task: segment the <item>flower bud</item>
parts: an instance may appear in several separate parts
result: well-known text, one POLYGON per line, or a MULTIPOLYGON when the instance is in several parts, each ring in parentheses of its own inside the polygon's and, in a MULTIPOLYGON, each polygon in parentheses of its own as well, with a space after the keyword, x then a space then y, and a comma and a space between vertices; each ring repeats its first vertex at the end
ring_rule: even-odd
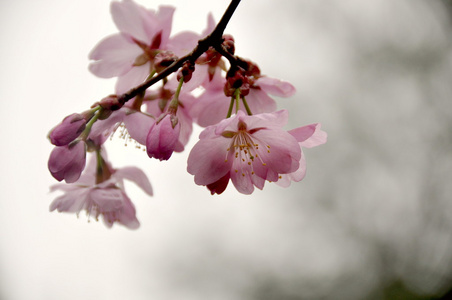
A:
POLYGON ((153 124, 148 134, 146 141, 146 149, 148 156, 152 158, 156 158, 160 160, 168 160, 177 147, 179 142, 180 128, 180 124, 176 116, 172 114, 168 114, 159 121, 153 124))
POLYGON ((58 146, 62 146, 67 145, 76 139, 84 130, 86 125, 86 121, 83 115, 75 113, 64 118, 62 122, 53 129, 49 134, 49 138, 52 144, 58 146))
POLYGON ((227 34, 226 34, 222 36, 224 40, 222 44, 224 47, 230 54, 234 55, 235 51, 235 46, 234 39, 231 35, 227 34))
POLYGON ((184 63, 177 75, 177 80, 179 81, 183 76, 183 79, 185 83, 189 81, 191 79, 192 75, 195 70, 195 68, 194 64, 188 61, 184 63))
POLYGON ((81 141, 76 141, 68 145, 56 147, 51 153, 49 158, 48 165, 49 170, 54 178, 61 182, 64 179, 67 183, 72 183, 78 180, 81 174, 85 167, 86 157, 86 147, 85 142, 80 140, 81 141))

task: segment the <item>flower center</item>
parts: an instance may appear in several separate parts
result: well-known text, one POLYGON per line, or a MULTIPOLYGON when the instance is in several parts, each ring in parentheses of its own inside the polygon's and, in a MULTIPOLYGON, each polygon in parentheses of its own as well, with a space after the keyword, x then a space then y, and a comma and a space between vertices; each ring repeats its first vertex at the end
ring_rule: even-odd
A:
MULTIPOLYGON (((235 160, 238 160, 238 164, 235 166, 240 166, 240 170, 237 168, 233 169, 236 173, 241 172, 242 176, 245 176, 245 170, 250 168, 251 172, 251 176, 255 174, 253 165, 256 159, 263 166, 267 166, 262 155, 266 147, 266 152, 270 154, 270 146, 268 145, 264 146, 264 149, 260 148, 261 141, 254 138, 254 140, 252 136, 244 127, 239 126, 239 130, 233 133, 231 142, 227 150, 227 153, 234 152, 233 156, 235 160)), ((226 156, 225 162, 227 162, 227 158, 226 156)))

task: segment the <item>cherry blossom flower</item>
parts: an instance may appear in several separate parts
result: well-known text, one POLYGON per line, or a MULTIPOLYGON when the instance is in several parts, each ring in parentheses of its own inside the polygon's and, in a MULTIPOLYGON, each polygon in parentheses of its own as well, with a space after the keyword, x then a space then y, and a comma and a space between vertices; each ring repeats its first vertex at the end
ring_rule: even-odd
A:
POLYGON ((97 162, 94 156, 89 163, 87 168, 78 181, 71 184, 58 184, 51 187, 51 191, 61 190, 65 193, 57 198, 50 204, 50 211, 54 211, 75 213, 79 216, 80 211, 85 210, 88 216, 97 219, 101 215, 106 226, 111 227, 116 222, 121 224, 131 229, 135 229, 139 227, 139 222, 136 217, 136 211, 133 204, 127 195, 124 188, 124 180, 129 180, 135 183, 146 193, 151 196, 153 195, 152 187, 143 171, 136 167, 127 167, 116 169, 112 168, 108 162, 104 162, 104 172, 107 175, 102 182, 96 183, 99 179, 96 173, 97 162))
POLYGON ((280 180, 280 174, 288 174, 296 171, 299 167, 299 162, 301 158, 301 150, 296 139, 282 128, 287 122, 288 113, 285 109, 276 112, 247 116, 241 111, 232 117, 224 120, 217 124, 206 128, 200 135, 200 139, 195 145, 189 154, 187 171, 194 176, 195 184, 204 185, 213 193, 220 193, 224 191, 230 179, 238 191, 244 194, 251 194, 255 187, 262 189, 266 180, 274 182, 280 180))
POLYGON ((153 61, 156 55, 162 50, 169 50, 178 55, 187 53, 195 46, 199 36, 190 32, 183 32, 170 39, 172 24, 172 18, 175 8, 168 6, 160 6, 158 11, 149 10, 137 4, 131 0, 125 0, 121 2, 111 2, 111 12, 114 23, 120 32, 107 37, 97 44, 88 56, 93 61, 89 67, 90 71, 95 75, 104 78, 118 77, 116 92, 120 94, 141 83, 153 72, 153 61))
POLYGON ((53 149, 50 155, 48 162, 48 168, 54 178, 61 182, 64 179, 68 184, 74 182, 78 180, 82 172, 85 167, 86 157, 86 146, 85 142, 81 140, 78 140, 73 142, 68 145, 62 146, 58 146, 53 149))

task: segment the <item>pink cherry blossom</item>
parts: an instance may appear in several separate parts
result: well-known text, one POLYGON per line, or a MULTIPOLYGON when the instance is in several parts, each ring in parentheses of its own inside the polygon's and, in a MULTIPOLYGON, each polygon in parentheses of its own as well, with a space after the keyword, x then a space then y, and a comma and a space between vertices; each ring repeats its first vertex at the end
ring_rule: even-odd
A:
POLYGON ((85 167, 86 157, 86 145, 84 141, 79 140, 75 141, 68 145, 55 147, 51 153, 48 162, 48 168, 54 178, 61 182, 64 179, 68 184, 74 182, 78 180, 82 172, 85 167))
POLYGON ((196 44, 199 35, 189 32, 183 32, 170 39, 172 24, 172 18, 175 8, 168 6, 160 6, 158 11, 149 10, 131 0, 124 0, 120 2, 112 2, 111 9, 113 20, 120 33, 111 35, 99 42, 91 52, 89 58, 94 61, 89 66, 90 71, 97 76, 104 78, 119 77, 115 88, 118 94, 123 93, 144 81, 152 71, 153 61, 159 50, 169 50, 178 55, 183 52, 188 53, 196 44))
POLYGON ((135 229, 139 227, 139 222, 136 217, 136 211, 134 206, 124 189, 124 179, 132 181, 138 185, 144 192, 151 196, 153 193, 152 188, 145 174, 139 169, 135 167, 126 167, 118 169, 113 169, 107 161, 108 171, 111 177, 101 183, 96 183, 96 170, 97 162, 94 158, 90 160, 87 168, 78 181, 71 184, 58 184, 51 187, 51 191, 61 190, 65 193, 57 198, 50 204, 50 211, 58 210, 60 212, 66 212, 79 214, 81 210, 85 210, 88 216, 97 219, 101 215, 106 226, 111 227, 116 222, 121 224, 131 229, 135 229))
POLYGON ((84 117, 80 114, 74 113, 64 118, 62 122, 53 129, 51 131, 49 134, 49 138, 52 144, 59 146, 63 146, 68 144, 76 139, 84 130, 86 125, 86 121, 84 117))
POLYGON ((327 133, 321 129, 321 123, 317 123, 293 129, 288 132, 296 139, 299 144, 301 151, 300 167, 293 173, 287 174, 282 175, 280 179, 276 183, 283 187, 288 187, 292 181, 297 182, 301 181, 305 177, 306 173, 306 160, 302 148, 310 148, 326 143, 327 139, 327 133))
POLYGON ((200 139, 195 145, 189 154, 187 171, 194 176, 195 184, 208 186, 212 193, 222 193, 230 179, 238 191, 244 194, 251 194, 255 187, 262 189, 266 180, 274 182, 279 180, 281 174, 290 174, 298 169, 301 156, 301 151, 296 138, 281 128, 287 123, 288 113, 285 109, 276 112, 247 116, 241 111, 232 117, 212 126, 207 127, 200 135, 200 139))

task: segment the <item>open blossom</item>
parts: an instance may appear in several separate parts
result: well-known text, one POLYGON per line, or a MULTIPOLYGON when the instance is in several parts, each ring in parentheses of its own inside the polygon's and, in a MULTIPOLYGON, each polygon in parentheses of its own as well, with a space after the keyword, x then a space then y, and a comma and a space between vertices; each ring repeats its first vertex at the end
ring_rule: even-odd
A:
POLYGON ((85 167, 86 157, 86 145, 84 141, 80 140, 81 141, 75 141, 68 145, 55 147, 51 153, 48 162, 48 168, 54 178, 60 181, 64 180, 68 183, 74 182, 78 180, 82 172, 85 167))
POLYGON ((116 88, 117 94, 122 93, 143 82, 152 71, 154 58, 161 50, 169 50, 178 55, 182 53, 186 55, 196 44, 199 35, 189 32, 184 32, 170 39, 172 24, 172 18, 175 8, 167 6, 160 6, 158 11, 149 10, 137 4, 131 0, 124 0, 120 2, 112 2, 111 9, 113 20, 120 33, 104 38, 91 52, 89 58, 94 61, 89 66, 90 71, 97 76, 104 78, 118 77, 116 88))
POLYGON ((66 212, 79 214, 81 210, 85 210, 88 216, 97 219, 101 215, 106 226, 111 227, 116 222, 121 224, 131 229, 135 229, 139 227, 139 222, 136 217, 136 211, 133 204, 127 195, 124 188, 124 179, 132 181, 138 185, 145 192, 152 197, 153 192, 152 188, 145 174, 139 169, 135 167, 126 167, 118 169, 113 169, 107 162, 104 167, 109 169, 104 172, 108 174, 109 178, 96 184, 96 168, 97 161, 93 157, 90 161, 87 168, 78 181, 71 184, 58 184, 51 187, 51 191, 61 190, 65 193, 57 198, 50 204, 50 211, 58 210, 60 212, 66 212))
POLYGON ((207 186, 212 193, 223 193, 230 179, 238 191, 244 194, 251 194, 255 187, 262 189, 266 180, 274 182, 279 180, 281 174, 288 174, 296 171, 299 167, 299 162, 301 158, 301 150, 296 139, 282 128, 287 122, 288 113, 285 109, 276 112, 247 116, 241 111, 232 117, 224 120, 217 124, 206 128, 200 135, 200 139, 190 152, 187 171, 194 176, 195 184, 207 186))

